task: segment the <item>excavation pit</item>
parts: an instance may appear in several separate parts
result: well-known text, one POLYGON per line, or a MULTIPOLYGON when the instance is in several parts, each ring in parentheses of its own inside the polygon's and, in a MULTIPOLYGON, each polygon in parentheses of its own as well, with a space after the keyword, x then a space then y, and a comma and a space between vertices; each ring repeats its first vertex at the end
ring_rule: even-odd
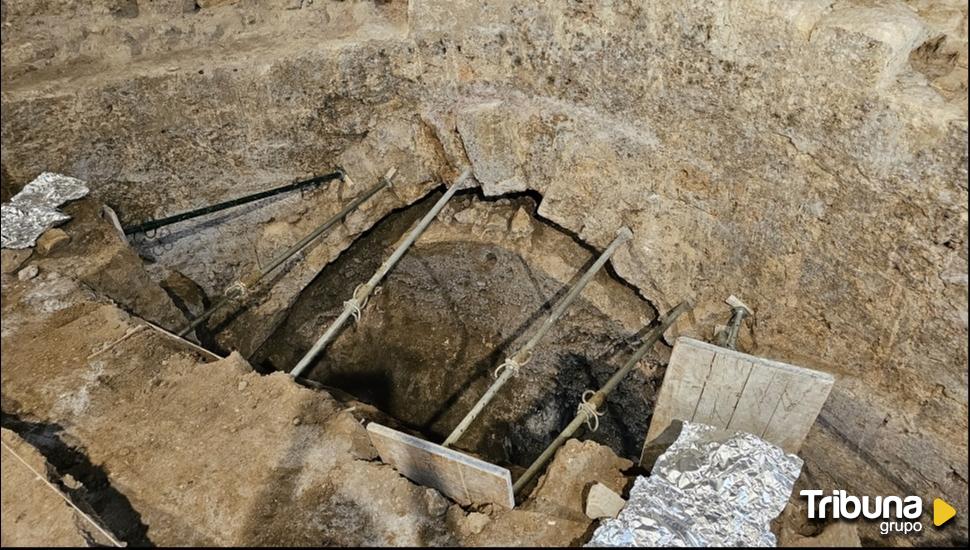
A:
MULTIPOLYGON (((376 407, 431 442, 442 442, 492 382, 495 368, 525 342, 598 253, 535 215, 536 199, 531 196, 488 200, 472 192, 456 197, 383 281, 380 292, 371 297, 358 324, 347 326, 304 375, 311 380, 342 391, 376 407)), ((639 331, 656 317, 654 309, 609 270, 602 270, 536 349, 531 361, 501 392, 455 446, 497 464, 526 467, 573 417, 584 390, 599 388, 631 351, 639 331)), ((357 285, 369 278, 395 245, 440 196, 440 191, 383 219, 322 271, 295 301, 282 322, 256 352, 251 361, 266 371, 291 369, 343 307, 357 285)), ((660 377, 656 366, 666 353, 661 345, 610 399, 599 429, 586 437, 611 446, 617 453, 635 460, 643 442, 660 377)))

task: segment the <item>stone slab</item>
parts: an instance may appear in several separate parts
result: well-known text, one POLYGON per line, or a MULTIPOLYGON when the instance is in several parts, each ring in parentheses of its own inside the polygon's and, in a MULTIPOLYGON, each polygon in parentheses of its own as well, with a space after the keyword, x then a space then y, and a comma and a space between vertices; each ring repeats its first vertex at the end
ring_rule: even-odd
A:
POLYGON ((390 465, 407 478, 421 485, 434 488, 462 505, 491 503, 512 509, 514 505, 511 477, 509 470, 387 427, 372 421, 367 427, 367 431, 383 462, 390 465))

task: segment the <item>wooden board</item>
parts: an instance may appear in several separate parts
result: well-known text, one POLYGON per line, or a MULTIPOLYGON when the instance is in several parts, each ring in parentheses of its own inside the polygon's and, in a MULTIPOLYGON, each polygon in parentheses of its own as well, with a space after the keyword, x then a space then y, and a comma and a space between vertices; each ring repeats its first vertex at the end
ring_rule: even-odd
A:
POLYGON ((387 427, 372 421, 367 427, 369 435, 383 462, 392 466, 409 479, 421 485, 434 488, 450 498, 463 505, 492 503, 512 509, 514 505, 511 477, 509 470, 387 427))
POLYGON ((703 423, 720 428, 751 433, 779 446, 791 454, 798 451, 826 400, 835 380, 828 374, 754 356, 683 337, 677 340, 668 366, 646 440, 651 441, 666 429, 674 419, 703 423))

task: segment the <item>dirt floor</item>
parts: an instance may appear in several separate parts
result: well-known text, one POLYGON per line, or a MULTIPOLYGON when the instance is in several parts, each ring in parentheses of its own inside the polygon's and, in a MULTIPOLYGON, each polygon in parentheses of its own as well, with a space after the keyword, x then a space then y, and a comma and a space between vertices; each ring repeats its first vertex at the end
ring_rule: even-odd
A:
MULTIPOLYGON (((41 454, 47 465, 34 467, 116 538, 131 545, 252 544, 441 545, 499 543, 535 545, 576 544, 589 534, 592 523, 582 512, 582 492, 595 480, 622 491, 629 481, 630 462, 615 456, 609 448, 593 442, 567 444, 549 470, 562 478, 553 483, 541 479, 531 498, 512 511, 491 507, 462 509, 433 490, 414 485, 378 460, 362 425, 373 418, 394 425, 396 421, 368 404, 301 386, 284 373, 260 374, 236 353, 222 359, 146 324, 144 320, 173 323, 174 305, 162 289, 146 278, 142 264, 89 199, 73 206, 74 219, 63 227, 72 240, 48 255, 4 252, 2 398, 4 439, 20 438, 19 448, 41 454), (144 285, 117 286, 117 280, 148 280, 144 285)), ((20 527, 71 515, 47 488, 4 458, 4 495, 24 493, 51 503, 4 510, 4 542, 42 540, 20 527)), ((96 531, 75 521, 43 541, 79 541, 96 531)))

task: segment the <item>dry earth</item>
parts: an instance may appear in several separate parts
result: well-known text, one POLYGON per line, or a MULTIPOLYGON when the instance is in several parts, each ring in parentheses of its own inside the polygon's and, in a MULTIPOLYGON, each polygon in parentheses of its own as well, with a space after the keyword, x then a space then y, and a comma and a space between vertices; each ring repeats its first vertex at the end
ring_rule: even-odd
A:
MULTIPOLYGON (((309 230, 396 164, 400 171, 396 188, 379 195, 278 278, 254 306, 224 323, 213 344, 249 357, 272 339, 318 274, 389 214, 423 198, 469 163, 488 198, 513 193, 537 202, 535 215, 581 245, 601 250, 622 223, 634 229, 634 242, 616 255, 613 274, 642 298, 649 315, 693 295, 699 308, 674 331, 706 338, 726 314, 722 299, 736 293, 757 311, 756 322, 741 335, 743 350, 833 373, 836 387, 804 449, 806 485, 865 494, 914 494, 930 499, 940 496, 967 511, 967 6, 955 0, 707 0, 666 2, 280 1, 3 0, 2 174, 4 198, 42 171, 53 170, 89 180, 96 198, 116 208, 125 223, 191 208, 341 165, 354 180, 185 225, 137 245, 148 269, 126 268, 137 255, 126 247, 101 245, 104 227, 75 232, 72 246, 91 238, 93 247, 62 257, 33 281, 4 280, 4 411, 23 401, 8 393, 9 345, 33 354, 52 345, 48 332, 19 332, 38 320, 10 297, 19 295, 44 312, 68 299, 44 294, 77 283, 70 300, 110 298, 123 309, 169 327, 180 322, 178 308, 157 283, 181 281, 202 301, 309 230), (25 290, 40 281, 54 290, 25 290)), ((929 532, 916 542, 966 543, 966 513, 947 529, 929 532)), ((49 395, 16 414, 46 416, 56 401, 49 395)), ((888 542, 869 526, 862 532, 865 542, 888 542)), ((66 324, 84 317, 63 317, 70 307, 50 314, 66 324)), ((206 533, 207 540, 240 540, 233 535, 206 533)), ((4 251, 4 269, 23 260, 4 251)), ((635 329, 619 320, 616 329, 628 337, 635 329)))
MULTIPOLYGON (((236 352, 223 360, 146 325, 143 320, 120 308, 119 290, 60 271, 67 264, 92 268, 92 247, 120 252, 128 247, 88 199, 72 208, 77 217, 65 226, 72 242, 48 256, 33 255, 15 267, 6 249, 3 282, 3 367, 2 372, 4 442, 35 463, 33 468, 54 482, 71 475, 69 496, 121 541, 136 545, 448 545, 511 542, 528 545, 564 545, 580 541, 592 524, 583 514, 582 492, 596 481, 622 491, 628 480, 622 472, 632 465, 601 444, 576 442, 562 449, 549 471, 555 482, 540 481, 534 498, 513 511, 490 507, 465 510, 433 491, 409 482, 390 467, 380 463, 363 426, 368 420, 396 423, 371 406, 353 401, 338 401, 325 392, 300 386, 283 373, 260 376, 236 352), (101 231, 96 244, 84 236, 101 231), (19 272, 38 272, 22 281, 19 272)), ((4 543, 80 543, 93 535, 34 477, 20 470, 4 454, 4 543), (27 495, 8 508, 8 496, 27 495)), ((147 275, 134 255, 112 266, 132 279, 147 275)), ((136 310, 154 322, 173 305, 161 300, 136 310)), ((157 296, 160 286, 137 286, 138 293, 157 296)))

